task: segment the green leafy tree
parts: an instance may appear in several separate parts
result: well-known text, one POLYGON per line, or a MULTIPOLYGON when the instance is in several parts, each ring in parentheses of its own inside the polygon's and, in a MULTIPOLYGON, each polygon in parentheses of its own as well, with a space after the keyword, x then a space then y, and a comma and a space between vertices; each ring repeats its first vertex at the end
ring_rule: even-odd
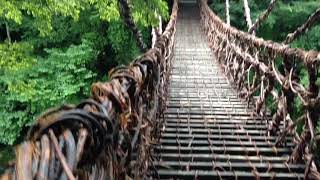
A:
MULTIPOLYGON (((261 27, 257 30, 257 36, 270 40, 281 42, 284 40, 287 34, 293 31, 307 20, 307 19, 319 6, 319 0, 311 0, 307 1, 301 0, 288 0, 284 1, 278 1, 273 10, 266 20, 262 23, 261 27)), ((245 18, 243 14, 243 5, 242 1, 230 1, 230 11, 231 25, 236 27, 242 30, 246 31, 246 25, 245 18)), ((248 0, 250 6, 252 19, 255 20, 268 6, 271 0, 248 0)), ((223 19, 225 19, 224 6, 224 0, 216 0, 211 4, 211 8, 223 19)), ((316 37, 316 31, 312 32, 308 32, 309 36, 316 37)), ((305 46, 301 44, 301 49, 305 46)), ((305 42, 306 44, 310 42, 305 42)))
POLYGON ((0 83, 5 92, 4 96, 1 96, 0 115, 0 142, 12 144, 26 124, 33 122, 34 118, 47 108, 55 106, 58 104, 78 101, 78 99, 85 97, 89 91, 90 85, 95 78, 96 74, 88 68, 92 59, 96 57, 96 51, 95 51, 92 43, 84 39, 80 45, 75 46, 71 46, 65 50, 57 49, 47 49, 48 58, 44 59, 39 59, 37 63, 30 68, 26 68, 18 71, 14 70, 8 71, 6 76, 2 76, 0 83))
MULTIPOLYGON (((88 93, 90 85, 94 81, 107 79, 105 75, 109 69, 119 64, 126 64, 139 54, 134 35, 124 24, 121 18, 116 0, 63 0, 59 1, 43 0, 0 0, 0 88, 2 93, 0 97, 0 144, 14 144, 27 125, 32 123, 41 112, 50 107, 58 106, 64 103, 73 103, 85 98, 88 93)), ((163 0, 153 0, 149 1, 139 0, 132 0, 132 16, 134 22, 142 33, 144 39, 149 43, 151 26, 157 26, 159 14, 164 19, 168 18, 168 10, 167 3, 163 0)))
POLYGON ((7 20, 11 20, 18 24, 22 24, 24 18, 28 16, 32 16, 35 20, 33 25, 37 28, 42 36, 48 35, 52 29, 51 20, 52 22, 52 17, 56 15, 69 16, 77 20, 79 16, 80 11, 85 8, 86 1, 80 0, 64 0, 58 1, 44 0, 46 1, 38 0, 26 0, 22 1, 14 0, 13 1, 1 0, 0 3, 0 17, 1 17, 7 20))

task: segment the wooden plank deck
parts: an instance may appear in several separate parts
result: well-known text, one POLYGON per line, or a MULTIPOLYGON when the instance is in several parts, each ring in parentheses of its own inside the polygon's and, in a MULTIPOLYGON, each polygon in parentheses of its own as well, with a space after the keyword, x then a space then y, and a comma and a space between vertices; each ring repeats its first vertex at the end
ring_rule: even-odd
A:
POLYGON ((153 164, 157 171, 155 178, 166 179, 255 179, 259 178, 264 179, 303 179, 305 166, 301 164, 289 164, 288 162, 293 146, 288 137, 287 147, 274 147, 276 136, 269 136, 267 131, 268 121, 271 117, 264 119, 253 115, 254 110, 252 105, 248 106, 246 102, 238 97, 236 90, 232 87, 216 62, 207 44, 206 38, 200 27, 200 20, 198 7, 189 5, 181 4, 178 21, 175 50, 169 88, 169 97, 167 103, 167 109, 165 113, 165 122, 160 141, 154 152, 155 159, 153 164))

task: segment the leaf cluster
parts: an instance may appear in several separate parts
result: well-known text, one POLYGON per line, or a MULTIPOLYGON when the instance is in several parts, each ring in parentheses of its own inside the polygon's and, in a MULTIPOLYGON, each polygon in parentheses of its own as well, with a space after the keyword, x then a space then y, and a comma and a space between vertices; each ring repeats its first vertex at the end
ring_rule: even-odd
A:
POLYGON ((91 82, 95 79, 96 75, 93 71, 88 68, 89 64, 96 55, 97 51, 94 50, 93 44, 86 40, 83 40, 82 44, 75 46, 74 44, 65 50, 57 49, 46 49, 48 57, 44 59, 39 59, 29 68, 7 71, 5 76, 1 76, 0 83, 1 87, 4 91, 4 93, 1 97, 0 112, 0 142, 12 144, 26 124, 33 122, 36 116, 47 108, 60 104, 74 101, 81 97, 82 99, 88 93, 91 82))

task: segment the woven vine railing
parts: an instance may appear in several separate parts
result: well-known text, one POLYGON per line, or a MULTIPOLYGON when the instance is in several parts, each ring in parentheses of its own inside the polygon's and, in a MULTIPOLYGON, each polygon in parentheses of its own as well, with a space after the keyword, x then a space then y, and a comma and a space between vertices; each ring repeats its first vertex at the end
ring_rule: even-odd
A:
POLYGON ((92 85, 91 93, 93 97, 77 105, 66 105, 56 109, 52 109, 42 115, 30 130, 27 139, 16 148, 16 160, 7 170, 1 179, 22 179, 26 180, 37 179, 111 179, 124 179, 129 178, 138 179, 146 174, 149 166, 151 145, 158 133, 161 122, 160 117, 162 113, 167 92, 167 84, 173 50, 178 7, 175 0, 170 20, 163 34, 158 38, 154 47, 132 62, 129 66, 116 68, 110 72, 110 82, 103 83, 99 82, 92 85))
POLYGON ((285 140, 287 136, 292 136, 293 141, 296 145, 291 157, 291 163, 302 161, 306 161, 307 167, 305 173, 306 179, 320 179, 319 169, 320 141, 320 135, 316 128, 319 124, 320 105, 319 88, 319 72, 320 53, 315 51, 306 51, 299 49, 290 48, 286 45, 264 40, 244 32, 238 30, 226 24, 216 15, 212 11, 208 6, 206 0, 199 0, 199 6, 201 13, 202 25, 208 37, 209 45, 226 73, 235 84, 240 92, 240 96, 255 102, 256 113, 266 118, 269 122, 269 133, 278 136, 275 146, 280 146, 285 145, 285 140), (266 115, 267 107, 275 110, 272 114, 272 119, 269 121, 266 115), (296 130, 299 125, 303 125, 301 134, 296 130), (298 103, 302 103, 302 113, 301 108, 297 108, 298 103), (307 79, 302 79, 303 76, 307 76, 307 79))

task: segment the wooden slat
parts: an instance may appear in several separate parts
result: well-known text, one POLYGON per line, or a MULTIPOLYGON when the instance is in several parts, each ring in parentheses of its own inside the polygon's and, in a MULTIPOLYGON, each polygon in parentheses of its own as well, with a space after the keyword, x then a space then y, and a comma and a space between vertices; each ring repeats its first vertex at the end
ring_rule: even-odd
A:
MULTIPOLYGON (((266 117, 260 117, 255 112, 254 105, 239 97, 235 88, 229 82, 219 65, 214 61, 214 57, 206 43, 206 39, 200 28, 198 10, 190 6, 182 6, 180 10, 176 40, 175 53, 168 91, 168 97, 164 114, 164 121, 159 142, 153 149, 153 161, 150 171, 157 169, 153 174, 156 179, 235 179, 268 179, 298 179, 304 177, 305 164, 288 164, 294 145, 290 136, 285 139, 286 144, 280 147, 274 147, 278 136, 271 136, 268 131, 269 124, 272 119, 267 112, 266 117)), ((283 127, 282 121, 279 127, 283 127)))

